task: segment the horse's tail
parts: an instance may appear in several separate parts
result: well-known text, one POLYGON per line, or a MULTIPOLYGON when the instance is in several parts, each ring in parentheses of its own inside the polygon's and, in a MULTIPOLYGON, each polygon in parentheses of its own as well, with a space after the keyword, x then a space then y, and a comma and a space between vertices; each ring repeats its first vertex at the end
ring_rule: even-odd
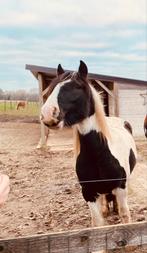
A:
POLYGON ((145 137, 147 138, 147 128, 144 128, 145 137))
POLYGON ((144 130, 145 136, 147 139, 147 116, 146 114, 144 121, 144 130))
POLYGON ((19 104, 18 102, 16 110, 17 109, 18 111, 19 107, 19 104))
POLYGON ((128 121, 124 121, 124 126, 126 129, 126 131, 127 129, 129 133, 133 134, 132 126, 131 125, 128 121))

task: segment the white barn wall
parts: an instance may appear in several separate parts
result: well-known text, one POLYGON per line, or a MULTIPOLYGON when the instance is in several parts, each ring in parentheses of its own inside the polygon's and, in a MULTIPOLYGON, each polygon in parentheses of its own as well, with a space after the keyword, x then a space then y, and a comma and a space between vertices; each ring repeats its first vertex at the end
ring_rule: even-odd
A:
MULTIPOLYGON (((120 86, 118 95, 119 105, 119 116, 126 120, 130 122, 133 128, 133 132, 134 136, 144 136, 143 124, 145 116, 147 112, 147 104, 144 104, 144 100, 142 96, 139 94, 145 94, 147 90, 147 87, 144 87, 144 89, 137 86, 132 89, 125 89, 121 89, 121 84, 120 86)), ((127 85, 125 85, 126 87, 127 88, 127 85)))

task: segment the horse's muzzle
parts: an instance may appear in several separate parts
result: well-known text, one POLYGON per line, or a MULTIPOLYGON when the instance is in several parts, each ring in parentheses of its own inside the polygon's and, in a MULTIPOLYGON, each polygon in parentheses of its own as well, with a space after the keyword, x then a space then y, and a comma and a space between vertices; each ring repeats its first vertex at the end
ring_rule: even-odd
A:
POLYGON ((40 119, 43 123, 43 124, 49 128, 53 128, 53 129, 57 128, 61 128, 61 125, 63 124, 60 124, 62 120, 62 118, 60 114, 55 118, 53 117, 49 120, 47 122, 42 114, 40 115, 40 119))

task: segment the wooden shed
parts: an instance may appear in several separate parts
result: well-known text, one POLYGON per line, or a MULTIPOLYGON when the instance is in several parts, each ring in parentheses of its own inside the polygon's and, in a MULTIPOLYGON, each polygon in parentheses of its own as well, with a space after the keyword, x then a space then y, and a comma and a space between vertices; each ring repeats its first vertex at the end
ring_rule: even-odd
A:
MULTIPOLYGON (((118 77, 114 76, 101 75, 99 74, 89 73, 88 77, 91 83, 98 91, 102 91, 103 100, 105 107, 105 112, 107 116, 116 116, 121 117, 126 120, 130 122, 133 128, 133 132, 134 136, 144 136, 143 125, 144 119, 147 112, 147 81, 138 80, 118 77)), ((26 65, 26 69, 31 71, 31 72, 38 81, 39 87, 39 96, 40 106, 45 102, 46 98, 46 94, 49 86, 52 80, 56 75, 56 68, 51 68, 33 65, 26 65)), ((45 138, 45 127, 41 122, 41 141, 40 146, 44 145, 46 141, 45 138)), ((68 70, 72 72, 74 71, 68 70)))

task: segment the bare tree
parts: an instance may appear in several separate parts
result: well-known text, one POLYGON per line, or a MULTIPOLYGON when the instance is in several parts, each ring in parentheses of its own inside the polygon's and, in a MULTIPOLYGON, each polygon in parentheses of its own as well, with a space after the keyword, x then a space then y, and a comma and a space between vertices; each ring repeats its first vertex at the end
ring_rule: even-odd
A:
POLYGON ((1 88, 0 90, 0 98, 1 100, 4 99, 4 92, 1 88))
POLYGON ((25 89, 21 89, 14 91, 2 91, 4 90, 0 89, 0 99, 3 100, 20 100, 27 101, 25 100, 30 101, 36 101, 36 103, 39 99, 38 89, 34 88, 35 89, 30 89, 29 91, 23 90, 25 89))

